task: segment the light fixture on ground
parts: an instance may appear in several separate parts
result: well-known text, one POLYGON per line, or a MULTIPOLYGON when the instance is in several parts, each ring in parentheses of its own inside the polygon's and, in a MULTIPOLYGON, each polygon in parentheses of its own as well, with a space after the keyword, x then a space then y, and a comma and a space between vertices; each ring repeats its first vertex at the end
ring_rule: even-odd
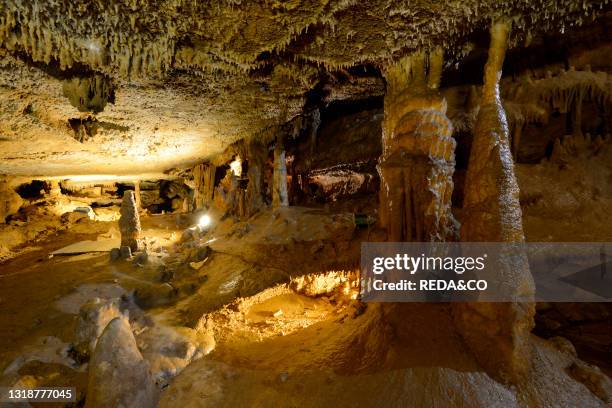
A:
POLYGON ((205 214, 201 216, 198 221, 198 226, 201 230, 209 227, 211 223, 211 217, 207 214, 205 214))

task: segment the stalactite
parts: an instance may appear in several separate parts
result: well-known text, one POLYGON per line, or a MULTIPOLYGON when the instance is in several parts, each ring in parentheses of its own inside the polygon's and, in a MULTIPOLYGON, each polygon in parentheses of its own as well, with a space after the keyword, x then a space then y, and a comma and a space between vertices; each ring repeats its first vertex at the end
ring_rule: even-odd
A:
MULTIPOLYGON (((510 27, 508 22, 502 21, 493 24, 490 31, 491 41, 488 60, 485 67, 482 101, 475 128, 465 185, 461 240, 471 242, 524 242, 519 194, 509 142, 508 127, 504 110, 500 98, 499 83, 510 27)), ((497 266, 499 272, 498 279, 512 291, 515 298, 524 303, 458 303, 453 306, 453 314, 456 327, 483 367, 492 375, 506 381, 516 381, 528 371, 530 359, 529 338, 533 325, 534 307, 532 302, 534 287, 525 253, 502 254, 502 259, 497 266)))

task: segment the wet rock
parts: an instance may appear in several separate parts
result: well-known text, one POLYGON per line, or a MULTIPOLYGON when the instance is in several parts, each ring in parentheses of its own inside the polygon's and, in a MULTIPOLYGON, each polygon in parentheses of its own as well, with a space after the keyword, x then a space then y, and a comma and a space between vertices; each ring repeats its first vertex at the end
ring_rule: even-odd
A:
MULTIPOLYGON (((481 103, 473 133, 473 139, 465 182, 461 232, 461 240, 469 242, 524 242, 519 192, 512 159, 506 115, 499 94, 499 83, 511 24, 505 21, 497 21, 491 27, 489 53, 485 69, 481 103)), ((479 362, 490 375, 507 382, 517 382, 528 373, 530 359, 530 333, 534 325, 535 307, 533 303, 499 303, 493 304, 469 302, 453 303, 453 318, 458 331, 479 362)), ((498 278, 512 295, 524 299, 533 299, 535 290, 526 254, 513 254, 513 262, 498 262, 498 278)))
POLYGON ((128 259, 132 257, 132 252, 130 247, 128 246, 121 246, 120 251, 120 258, 123 259, 128 259))
POLYGON ((134 259, 134 263, 138 265, 143 265, 148 263, 148 252, 146 251, 142 251, 135 255, 134 259))
POLYGON ((612 402, 612 380, 602 373, 598 367, 590 365, 579 360, 575 360, 567 370, 570 376, 583 384, 594 394, 603 401, 607 403, 612 402))
POLYGON ((120 259, 121 257, 121 252, 119 248, 112 248, 110 252, 110 256, 111 262, 114 262, 120 259))
POLYGON ((141 408, 154 407, 157 401, 157 392, 150 371, 139 350, 127 319, 119 317, 114 319, 107 325, 99 339, 89 366, 88 392, 85 407, 89 408, 106 407, 137 407, 141 408))

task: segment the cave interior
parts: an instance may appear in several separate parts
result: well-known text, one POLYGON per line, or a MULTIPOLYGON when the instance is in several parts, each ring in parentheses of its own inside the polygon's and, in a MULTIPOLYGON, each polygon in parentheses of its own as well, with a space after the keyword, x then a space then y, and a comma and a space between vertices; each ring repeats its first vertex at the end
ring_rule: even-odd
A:
MULTIPOLYGON (((610 407, 612 399, 612 303, 523 302, 481 303, 363 302, 360 293, 360 261, 362 242, 612 242, 612 41, 612 10, 607 0, 501 1, 292 0, 288 1, 97 0, 41 1, 0 0, 0 388, 75 387, 74 401, 53 406, 81 407, 367 407, 610 407)), ((530 289, 529 264, 499 274, 516 293, 530 289)))

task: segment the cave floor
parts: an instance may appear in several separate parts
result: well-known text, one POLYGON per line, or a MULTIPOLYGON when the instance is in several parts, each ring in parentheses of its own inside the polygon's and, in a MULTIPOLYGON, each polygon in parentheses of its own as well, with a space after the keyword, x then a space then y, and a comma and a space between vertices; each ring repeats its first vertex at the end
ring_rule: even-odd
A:
MULTIPOLYGON (((109 256, 107 252, 65 256, 48 256, 51 252, 71 244, 86 240, 96 240, 100 235, 113 230, 115 223, 105 222, 89 223, 91 233, 82 233, 83 228, 78 228, 78 232, 73 232, 69 229, 60 232, 56 235, 37 242, 28 250, 24 251, 18 256, 0 265, 0 303, 4 311, 0 316, 0 366, 3 370, 18 356, 23 353, 22 346, 39 343, 41 338, 52 337, 64 344, 71 342, 74 337, 76 318, 80 306, 88 300, 95 297, 113 297, 122 294, 127 289, 137 287, 136 282, 126 277, 125 270, 129 266, 119 264, 109 269, 109 256)), ((143 228, 145 235, 162 240, 172 238, 172 233, 180 234, 179 229, 174 221, 173 215, 144 218, 143 228)))
POLYGON ((163 387, 158 406, 176 407, 239 406, 430 406, 435 407, 554 406, 563 401, 573 406, 602 407, 601 401, 564 371, 572 359, 549 343, 533 336, 532 376, 517 387, 506 387, 484 373, 453 330, 448 304, 360 304, 342 276, 356 268, 360 244, 370 232, 355 230, 350 215, 303 208, 289 208, 264 212, 245 222, 224 221, 189 245, 176 246, 184 227, 172 215, 143 218, 143 235, 159 241, 144 268, 125 261, 111 263, 107 253, 48 257, 50 251, 84 239, 94 239, 111 228, 111 224, 99 223, 90 235, 68 230, 36 244, 37 248, 0 265, 0 296, 5 313, 0 316, 0 365, 6 379, 6 373, 49 377, 42 383, 57 385, 57 379, 85 389, 87 381, 87 366, 74 362, 68 346, 73 342, 80 305, 94 298, 115 298, 134 291, 145 312, 157 323, 194 328, 200 334, 215 338, 210 354, 186 363, 163 387), (163 291, 169 286, 158 283, 157 251, 168 265, 203 244, 212 250, 201 266, 190 267, 187 256, 179 259, 182 266, 176 269, 173 284, 182 294, 174 297, 163 291), (318 277, 335 289, 316 292, 318 277), (315 280, 296 286, 292 284, 309 277, 315 280))

